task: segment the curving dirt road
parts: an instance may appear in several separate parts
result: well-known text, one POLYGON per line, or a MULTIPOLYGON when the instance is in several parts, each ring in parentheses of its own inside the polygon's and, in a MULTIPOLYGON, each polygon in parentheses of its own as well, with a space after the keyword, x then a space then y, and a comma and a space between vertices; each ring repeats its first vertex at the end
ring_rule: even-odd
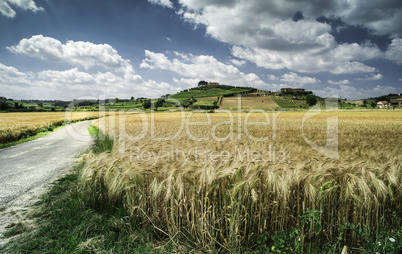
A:
POLYGON ((12 147, 0 150, 0 247, 6 240, 1 238, 5 227, 11 223, 17 223, 21 218, 21 213, 28 209, 27 206, 31 205, 40 194, 44 193, 48 184, 54 181, 67 172, 72 168, 74 162, 78 160, 78 155, 84 152, 89 148, 93 141, 87 130, 92 121, 86 121, 73 124, 58 130, 42 138, 12 147))

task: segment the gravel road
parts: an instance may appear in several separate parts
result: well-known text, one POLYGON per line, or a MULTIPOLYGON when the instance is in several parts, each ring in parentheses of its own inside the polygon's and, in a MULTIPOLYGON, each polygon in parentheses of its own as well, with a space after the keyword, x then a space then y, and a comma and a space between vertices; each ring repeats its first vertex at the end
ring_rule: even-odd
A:
POLYGON ((25 212, 29 209, 28 206, 34 203, 40 195, 44 193, 48 185, 70 170, 78 159, 78 155, 84 152, 89 148, 93 141, 87 130, 92 121, 86 121, 73 124, 58 130, 42 138, 12 147, 0 150, 0 246, 5 243, 8 239, 2 239, 2 235, 7 225, 21 221, 25 212))

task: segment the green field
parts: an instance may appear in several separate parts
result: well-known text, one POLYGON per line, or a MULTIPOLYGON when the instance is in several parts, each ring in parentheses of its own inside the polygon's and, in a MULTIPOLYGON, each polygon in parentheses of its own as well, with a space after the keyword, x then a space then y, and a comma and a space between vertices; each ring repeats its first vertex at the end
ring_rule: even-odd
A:
POLYGON ((233 87, 229 89, 224 89, 216 87, 212 87, 214 88, 206 89, 199 89, 195 88, 188 90, 186 90, 170 96, 170 97, 175 98, 192 98, 190 97, 196 98, 209 97, 228 96, 243 93, 247 93, 253 91, 253 88, 239 87, 233 87))
POLYGON ((293 100, 294 104, 295 104, 300 108, 308 108, 309 106, 306 102, 306 100, 293 100))
POLYGON ((297 105, 293 102, 291 98, 287 97, 277 96, 272 96, 273 99, 280 107, 285 108, 297 108, 297 105))
POLYGON ((198 101, 193 104, 195 106, 214 106, 214 101, 198 101))

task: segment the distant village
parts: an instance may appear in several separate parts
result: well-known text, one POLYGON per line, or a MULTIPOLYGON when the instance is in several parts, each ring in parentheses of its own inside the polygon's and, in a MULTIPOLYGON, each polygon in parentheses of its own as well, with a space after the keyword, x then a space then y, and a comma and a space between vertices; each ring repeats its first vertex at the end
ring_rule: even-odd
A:
POLYGON ((388 101, 381 101, 377 102, 377 107, 380 108, 388 108, 393 107, 391 108, 398 107, 402 107, 402 98, 398 98, 400 99, 396 99, 388 101))

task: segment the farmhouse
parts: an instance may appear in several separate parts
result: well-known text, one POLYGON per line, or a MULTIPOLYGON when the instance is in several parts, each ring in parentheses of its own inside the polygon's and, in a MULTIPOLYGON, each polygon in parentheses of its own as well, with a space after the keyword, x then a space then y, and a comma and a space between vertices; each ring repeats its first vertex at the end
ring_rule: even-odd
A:
POLYGON ((391 100, 390 105, 392 107, 402 107, 402 98, 398 98, 400 99, 391 100))
POLYGON ((208 82, 208 84, 206 85, 211 86, 216 86, 220 84, 217 82, 208 82))
POLYGON ((377 103, 377 107, 380 108, 385 108, 389 107, 389 105, 388 101, 380 101, 377 103))

